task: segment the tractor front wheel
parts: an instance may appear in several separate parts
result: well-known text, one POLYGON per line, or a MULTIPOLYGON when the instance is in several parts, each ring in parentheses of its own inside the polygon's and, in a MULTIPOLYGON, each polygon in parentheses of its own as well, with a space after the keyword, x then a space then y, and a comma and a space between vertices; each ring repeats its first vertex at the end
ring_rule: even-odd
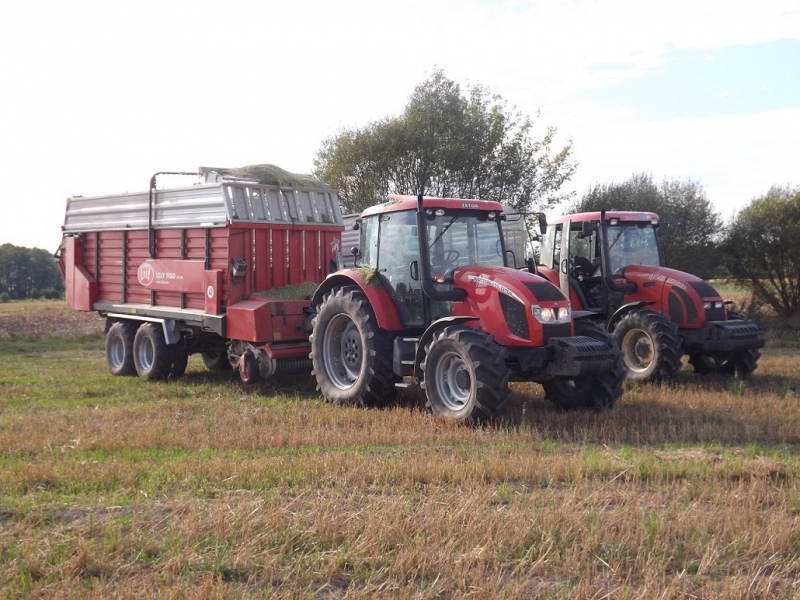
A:
MULTIPOLYGON (((757 368, 757 364, 760 357, 760 351, 755 349, 743 349, 724 354, 714 353, 705 354, 699 353, 690 355, 689 360, 695 372, 703 375, 714 374, 734 375, 743 379, 747 377, 757 368)), ((742 321, 747 319, 742 312, 728 311, 728 319, 742 321)))
POLYGON ((364 292, 353 285, 334 289, 325 296, 312 323, 311 346, 311 358, 318 389, 329 402, 370 407, 380 407, 391 403, 396 397, 395 383, 399 378, 393 373, 392 360, 393 341, 390 334, 378 327, 374 312, 364 292))
POLYGON ((493 336, 465 326, 450 326, 436 334, 426 350, 426 357, 421 366, 424 373, 423 387, 426 391, 428 401, 427 405, 437 416, 451 420, 475 423, 504 415, 510 392, 508 385, 510 371, 504 360, 504 352, 494 341, 493 336))
POLYGON ((699 353, 690 355, 689 360, 695 372, 703 375, 716 374, 734 375, 744 379, 756 369, 760 354, 759 350, 746 349, 724 354, 703 354, 699 353))
POLYGON ((622 385, 626 375, 626 371, 622 356, 612 336, 600 325, 591 321, 582 319, 575 321, 575 335, 588 337, 603 342, 610 348, 612 359, 610 367, 597 375, 571 378, 567 377, 555 377, 542 383, 546 398, 561 408, 569 410, 582 409, 604 410, 613 408, 616 401, 623 393, 622 385))
POLYGON ((682 342, 675 324, 659 313, 649 310, 638 310, 627 314, 620 319, 614 330, 614 336, 621 351, 628 378, 633 380, 654 382, 673 377, 681 367, 681 358, 683 354, 682 342))

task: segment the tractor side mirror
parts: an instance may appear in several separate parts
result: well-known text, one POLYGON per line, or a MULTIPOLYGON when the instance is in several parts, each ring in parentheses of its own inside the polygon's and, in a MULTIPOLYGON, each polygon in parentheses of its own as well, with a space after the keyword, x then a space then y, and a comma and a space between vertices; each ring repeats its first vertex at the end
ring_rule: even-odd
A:
POLYGON ((361 218, 357 218, 354 222, 352 228, 352 230, 356 230, 354 231, 360 230, 361 226, 362 219, 361 218))
POLYGON ((593 226, 592 222, 588 221, 583 221, 582 226, 581 237, 586 238, 591 236, 593 232, 593 226))
POLYGON ((547 227, 546 215, 543 213, 539 213, 538 219, 540 232, 543 236, 546 233, 547 227))

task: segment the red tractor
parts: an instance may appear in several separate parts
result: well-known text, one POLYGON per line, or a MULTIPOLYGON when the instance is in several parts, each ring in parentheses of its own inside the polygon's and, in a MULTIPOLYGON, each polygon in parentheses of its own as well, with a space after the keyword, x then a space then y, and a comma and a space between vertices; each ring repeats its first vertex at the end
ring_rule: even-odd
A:
POLYGON ((587 311, 613 334, 622 352, 629 379, 654 381, 672 377, 681 367, 682 356, 688 353, 690 364, 701 374, 724 373, 748 376, 755 368, 765 341, 763 330, 740 313, 729 310, 718 292, 707 282, 693 275, 664 267, 658 237, 658 215, 647 212, 608 212, 604 211, 563 216, 555 220, 542 238, 540 272, 569 296, 575 310, 587 311))
POLYGON ((541 382, 547 398, 563 408, 608 408, 621 394, 624 371, 617 346, 605 329, 587 318, 574 319, 568 299, 560 290, 539 275, 507 267, 502 225, 504 217, 500 203, 476 200, 391 196, 389 202, 367 209, 355 223, 360 232, 360 248, 354 246, 355 266, 328 275, 311 300, 315 310, 311 338, 311 359, 319 391, 331 402, 380 407, 394 400, 397 388, 419 385, 426 391, 428 408, 442 417, 471 423, 503 414, 510 394, 509 379, 541 382))

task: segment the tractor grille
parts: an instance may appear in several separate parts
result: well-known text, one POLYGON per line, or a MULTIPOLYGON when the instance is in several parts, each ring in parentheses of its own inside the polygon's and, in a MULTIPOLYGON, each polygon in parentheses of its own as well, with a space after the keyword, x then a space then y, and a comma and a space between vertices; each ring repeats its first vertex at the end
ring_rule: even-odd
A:
POLYGON ((533 283, 526 283, 525 285, 539 301, 561 301, 566 299, 560 289, 548 282, 537 282, 533 283))
POLYGON ((545 345, 551 338, 562 337, 571 337, 571 323, 559 323, 557 324, 543 324, 543 336, 545 345))
POLYGON ((499 296, 504 317, 511 333, 526 340, 530 340, 530 334, 528 324, 527 313, 525 305, 501 293, 499 296))

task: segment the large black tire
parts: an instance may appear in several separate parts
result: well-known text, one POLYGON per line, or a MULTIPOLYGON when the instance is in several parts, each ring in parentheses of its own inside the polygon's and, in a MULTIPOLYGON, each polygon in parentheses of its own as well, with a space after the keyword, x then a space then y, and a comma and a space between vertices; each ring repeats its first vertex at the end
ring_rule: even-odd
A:
POLYGON ((374 312, 364 292, 353 285, 334 289, 325 296, 312 323, 311 346, 311 358, 318 389, 328 402, 341 404, 372 407, 381 407, 393 402, 396 397, 395 383, 400 379, 394 374, 392 365, 393 339, 391 335, 378 327, 374 312))
POLYGON ((173 353, 165 341, 161 325, 157 323, 144 323, 137 331, 134 339, 133 352, 136 369, 139 376, 147 377, 153 380, 159 380, 167 378, 172 373, 173 353))
MULTIPOLYGON (((713 353, 706 354, 698 353, 690 355, 689 360, 695 372, 703 375, 714 374, 734 375, 743 379, 748 377, 756 369, 760 355, 760 351, 756 349, 744 349, 725 354, 713 353)), ((728 319, 733 320, 746 320, 746 316, 742 313, 728 310, 728 319)))
POLYGON ((637 310, 624 315, 619 321, 613 331, 614 337, 621 351, 628 378, 633 380, 655 382, 673 377, 681 367, 681 359, 683 355, 683 344, 676 325, 659 313, 649 310, 637 310))
POLYGON ((508 384, 511 373, 504 360, 505 352, 495 342, 493 336, 465 326, 450 326, 435 334, 431 343, 427 346, 425 360, 421 365, 424 375, 422 386, 426 391, 428 407, 438 416, 449 420, 476 423, 505 415, 510 391, 508 384))
POLYGON ((136 370, 133 347, 138 323, 127 321, 116 321, 111 325, 106 336, 106 358, 109 370, 112 375, 119 376, 127 376, 136 374, 136 370))
POLYGON ((189 355, 187 349, 180 345, 173 345, 169 347, 172 354, 172 359, 169 377, 172 379, 177 379, 183 377, 187 368, 189 355))
POLYGON ((623 392, 623 383, 626 376, 626 370, 622 356, 612 335, 607 332, 603 326, 591 321, 583 319, 575 321, 575 335, 588 337, 603 342, 610 348, 613 358, 611 365, 608 369, 597 375, 572 378, 566 377, 555 377, 542 383, 546 398, 561 408, 569 410, 584 409, 606 410, 612 408, 623 392))
POLYGON ((201 353, 202 359, 205 366, 212 372, 228 372, 232 370, 232 365, 231 365, 226 351, 207 351, 201 353))

